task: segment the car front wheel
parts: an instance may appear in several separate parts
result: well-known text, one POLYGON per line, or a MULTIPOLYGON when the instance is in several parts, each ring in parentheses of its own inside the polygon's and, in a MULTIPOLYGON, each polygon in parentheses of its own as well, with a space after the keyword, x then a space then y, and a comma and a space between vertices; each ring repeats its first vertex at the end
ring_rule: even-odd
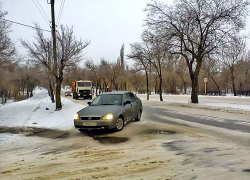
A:
POLYGON ((124 120, 120 117, 119 117, 116 122, 116 129, 117 131, 121 131, 123 129, 124 125, 124 120))

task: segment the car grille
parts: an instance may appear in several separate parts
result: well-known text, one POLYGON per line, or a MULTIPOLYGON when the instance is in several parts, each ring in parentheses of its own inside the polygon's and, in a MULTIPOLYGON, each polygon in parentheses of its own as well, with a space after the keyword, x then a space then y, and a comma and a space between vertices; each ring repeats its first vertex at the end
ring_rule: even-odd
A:
POLYGON ((79 90, 79 93, 90 93, 90 90, 79 90))
POLYGON ((100 117, 81 117, 81 120, 100 120, 102 118, 100 117))

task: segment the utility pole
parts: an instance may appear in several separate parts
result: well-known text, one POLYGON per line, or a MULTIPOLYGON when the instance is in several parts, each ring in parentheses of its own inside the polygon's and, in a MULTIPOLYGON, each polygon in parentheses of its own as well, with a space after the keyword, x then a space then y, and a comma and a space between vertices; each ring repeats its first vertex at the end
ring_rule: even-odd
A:
POLYGON ((61 92, 61 83, 59 78, 60 78, 58 74, 57 59, 57 54, 56 49, 57 51, 56 44, 56 35, 55 18, 55 13, 54 8, 55 0, 51 0, 50 2, 51 6, 51 12, 52 26, 52 30, 53 46, 53 51, 54 65, 53 69, 56 83, 56 91, 55 93, 56 97, 55 102, 56 100, 56 110, 60 110, 62 107, 60 94, 61 92))
POLYGON ((51 10, 52 26, 52 31, 53 45, 53 49, 54 65, 54 72, 56 76, 58 76, 57 71, 57 62, 56 47, 56 34, 55 25, 55 21, 54 6, 55 0, 51 0, 51 10))

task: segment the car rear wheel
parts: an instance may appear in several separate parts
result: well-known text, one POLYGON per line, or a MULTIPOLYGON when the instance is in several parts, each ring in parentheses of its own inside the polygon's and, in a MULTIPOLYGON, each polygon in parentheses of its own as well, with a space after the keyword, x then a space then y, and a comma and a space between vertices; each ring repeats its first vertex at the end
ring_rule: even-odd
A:
POLYGON ((124 125, 124 120, 120 117, 119 117, 116 122, 116 129, 117 131, 121 131, 123 129, 124 125))
POLYGON ((139 110, 136 118, 135 117, 135 121, 140 121, 141 117, 141 110, 139 110))

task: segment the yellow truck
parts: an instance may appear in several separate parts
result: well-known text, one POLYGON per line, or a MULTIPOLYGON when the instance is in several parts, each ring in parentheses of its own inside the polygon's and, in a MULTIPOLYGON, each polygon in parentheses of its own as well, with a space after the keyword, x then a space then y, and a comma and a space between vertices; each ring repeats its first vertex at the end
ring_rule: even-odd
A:
POLYGON ((92 82, 88 80, 79 80, 81 81, 76 81, 72 82, 72 87, 73 99, 78 99, 79 97, 83 97, 83 99, 87 98, 88 99, 92 99, 92 82))

